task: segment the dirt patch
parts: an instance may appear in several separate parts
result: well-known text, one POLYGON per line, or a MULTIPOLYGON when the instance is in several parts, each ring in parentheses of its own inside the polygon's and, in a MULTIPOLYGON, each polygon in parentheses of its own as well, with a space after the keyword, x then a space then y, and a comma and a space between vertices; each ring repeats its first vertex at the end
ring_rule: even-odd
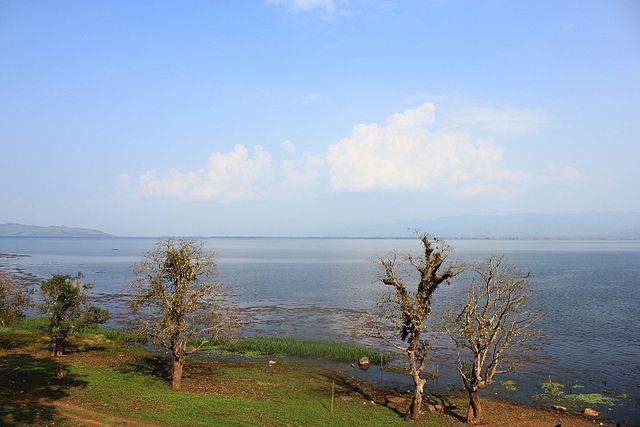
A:
POLYGON ((107 414, 90 409, 85 406, 81 406, 59 401, 53 404, 63 416, 72 420, 80 422, 82 425, 86 425, 102 427, 129 426, 154 427, 160 427, 160 425, 143 422, 139 420, 132 420, 107 414))

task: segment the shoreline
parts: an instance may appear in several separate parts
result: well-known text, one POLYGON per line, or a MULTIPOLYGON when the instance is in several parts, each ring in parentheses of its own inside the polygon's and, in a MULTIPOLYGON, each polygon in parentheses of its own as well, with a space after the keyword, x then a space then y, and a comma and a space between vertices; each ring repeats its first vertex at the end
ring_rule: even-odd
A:
MULTIPOLYGON (((358 377, 349 368, 337 369, 335 365, 323 363, 322 359, 300 359, 277 355, 245 356, 230 352, 226 358, 214 355, 190 358, 185 366, 186 391, 192 400, 206 399, 214 389, 216 397, 253 400, 255 392, 240 385, 253 381, 258 388, 276 384, 288 387, 293 377, 298 384, 323 376, 316 386, 325 388, 330 380, 339 385, 338 405, 344 405, 357 412, 367 405, 376 408, 376 415, 403 426, 402 414, 410 395, 390 387, 380 387, 358 377), (220 381, 231 381, 230 391, 220 387, 220 381), (219 375, 227 369, 234 375, 219 375), (274 364, 266 363, 273 359, 274 364)), ((71 351, 65 356, 54 358, 47 352, 46 339, 32 326, 28 329, 3 328, 0 332, 0 371, 7 375, 21 368, 23 393, 29 393, 25 385, 33 381, 24 364, 61 364, 68 373, 90 378, 94 375, 110 376, 112 384, 132 375, 168 393, 167 398, 181 396, 183 392, 171 395, 164 367, 169 360, 165 357, 158 357, 158 353, 127 340, 121 332, 105 330, 82 333, 73 338, 71 351), (23 363, 14 367, 6 359, 24 357, 23 363)), ((593 420, 571 413, 556 412, 547 407, 539 407, 481 396, 486 409, 489 425, 510 425, 516 412, 519 426, 548 425, 553 420, 579 427, 593 425, 593 420)), ((425 412, 419 425, 448 425, 463 424, 462 419, 466 410, 465 395, 435 394, 425 400, 425 412), (442 409, 431 411, 434 405, 442 405, 442 409)), ((65 405, 87 404, 87 399, 107 417, 127 410, 119 404, 104 402, 88 391, 92 387, 100 389, 101 385, 90 380, 83 387, 71 390, 58 400, 56 392, 41 394, 38 398, 52 400, 52 407, 64 409, 65 405), (104 408, 110 409, 104 414, 104 408)), ((308 391, 316 399, 324 399, 327 394, 308 391)), ((158 420, 144 418, 134 419, 136 424, 158 420)), ((595 422, 615 425, 611 421, 598 418, 595 422)), ((156 425, 174 425, 174 421, 167 420, 156 425)), ((277 407, 280 397, 275 395, 272 404, 277 407)), ((323 423, 310 425, 332 425, 328 417, 323 423)), ((108 393, 110 385, 104 384, 106 388, 99 393, 108 393)), ((287 399, 297 400, 295 395, 288 395, 287 399)), ((126 405, 137 405, 127 400, 126 405)), ((161 398, 157 405, 164 405, 161 398)), ((53 381, 56 373, 51 371, 53 381)), ((129 391, 133 396, 138 392, 129 391)), ((0 394, 5 394, 0 386, 0 394)), ((304 406, 311 403, 299 403, 304 406)))

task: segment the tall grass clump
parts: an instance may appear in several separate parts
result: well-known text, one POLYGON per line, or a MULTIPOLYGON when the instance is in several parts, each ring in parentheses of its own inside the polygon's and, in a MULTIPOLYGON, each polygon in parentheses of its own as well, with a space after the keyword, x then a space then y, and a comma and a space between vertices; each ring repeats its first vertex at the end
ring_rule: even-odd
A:
POLYGON ((257 337, 253 338, 245 338, 238 341, 222 343, 217 348, 228 352, 245 354, 266 355, 281 355, 349 362, 357 361, 361 356, 367 356, 373 364, 377 363, 381 360, 386 362, 390 360, 389 356, 383 353, 357 345, 330 341, 308 340, 289 337, 257 337))

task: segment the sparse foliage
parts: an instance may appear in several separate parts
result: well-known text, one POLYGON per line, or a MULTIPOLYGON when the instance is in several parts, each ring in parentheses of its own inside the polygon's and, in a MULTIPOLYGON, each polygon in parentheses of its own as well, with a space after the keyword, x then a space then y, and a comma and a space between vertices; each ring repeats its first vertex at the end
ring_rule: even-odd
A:
POLYGON ((375 336, 382 339, 408 356, 409 374, 412 378, 415 386, 413 398, 406 417, 416 421, 419 417, 426 379, 422 377, 427 364, 428 343, 424 338, 426 321, 432 311, 432 295, 440 284, 445 283, 459 273, 455 267, 447 263, 449 248, 445 243, 426 234, 419 233, 418 236, 422 244, 422 254, 417 257, 409 255, 401 257, 396 253, 378 259, 377 263, 382 267, 382 274, 378 279, 385 285, 393 287, 393 291, 384 298, 379 305, 379 312, 382 322, 374 322, 375 336), (418 278, 417 286, 414 291, 408 287, 407 281, 417 274, 418 278))
POLYGON ((54 275, 49 279, 42 281, 41 288, 43 299, 41 310, 49 317, 49 323, 47 329, 48 334, 52 342, 54 356, 61 355, 68 338, 72 333, 78 329, 103 323, 111 317, 107 311, 95 306, 87 304, 87 296, 86 291, 93 286, 87 283, 82 283, 82 274, 78 272, 77 276, 63 275, 54 275))
POLYGON ((131 283, 137 293, 130 305, 140 324, 140 329, 157 343, 170 351, 173 359, 173 366, 171 382, 172 388, 176 390, 180 389, 184 362, 187 356, 197 351, 213 339, 230 335, 238 325, 234 306, 226 301, 223 285, 216 281, 217 269, 214 254, 204 249, 203 243, 190 240, 177 240, 169 239, 159 243, 155 249, 145 254, 141 262, 135 265, 134 270, 135 280, 131 283))
POLYGON ((491 257, 483 263, 474 266, 469 270, 473 276, 463 306, 445 311, 444 318, 446 332, 456 344, 458 369, 470 398, 467 414, 467 423, 478 423, 482 421, 482 407, 478 397, 478 391, 492 383, 495 375, 510 372, 513 366, 505 360, 505 352, 527 342, 527 338, 533 335, 531 326, 536 316, 529 310, 530 294, 529 274, 523 274, 505 263, 503 258, 491 257))
POLYGON ((21 286, 12 281, 8 275, 2 271, 0 271, 0 326, 5 326, 23 317, 24 311, 30 303, 29 292, 21 286))

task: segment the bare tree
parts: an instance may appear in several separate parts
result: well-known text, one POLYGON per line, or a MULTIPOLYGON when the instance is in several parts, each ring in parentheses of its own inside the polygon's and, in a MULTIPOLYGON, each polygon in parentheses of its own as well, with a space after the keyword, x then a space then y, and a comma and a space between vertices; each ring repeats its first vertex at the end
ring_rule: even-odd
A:
POLYGON ((379 304, 380 312, 383 322, 375 322, 375 336, 384 340, 390 345, 407 355, 409 367, 409 374, 413 380, 415 386, 413 399, 406 416, 414 421, 418 420, 422 403, 426 380, 422 375, 427 365, 428 342, 422 337, 425 332, 425 323, 432 310, 431 303, 432 295, 439 285, 450 280, 459 273, 453 265, 446 265, 449 248, 445 243, 426 234, 417 233, 424 250, 418 258, 410 255, 401 257, 396 253, 378 259, 377 263, 382 267, 382 274, 378 279, 385 285, 393 287, 393 291, 379 304), (407 270, 419 276, 416 291, 410 290, 406 284, 411 275, 407 270), (393 340, 388 334, 393 331, 393 340), (398 338, 402 344, 397 344, 398 338))
POLYGON ((467 423, 481 423, 483 416, 482 408, 477 392, 492 383, 495 375, 510 372, 514 364, 505 360, 505 352, 527 342, 534 332, 530 327, 536 316, 529 310, 530 292, 529 274, 523 274, 505 263, 502 257, 491 257, 483 263, 473 266, 470 270, 474 277, 469 286, 464 306, 453 309, 446 310, 444 314, 445 330, 456 344, 458 369, 469 397, 469 404, 467 414, 467 423))
POLYGON ((145 254, 141 262, 135 265, 132 285, 137 292, 131 303, 132 310, 141 324, 140 329, 157 343, 170 351, 173 359, 171 385, 174 390, 180 390, 184 363, 187 356, 201 349, 212 340, 222 336, 228 336, 238 324, 234 306, 225 299, 225 286, 216 281, 217 269, 214 253, 205 250, 202 242, 168 239, 157 244, 156 248, 145 254))

